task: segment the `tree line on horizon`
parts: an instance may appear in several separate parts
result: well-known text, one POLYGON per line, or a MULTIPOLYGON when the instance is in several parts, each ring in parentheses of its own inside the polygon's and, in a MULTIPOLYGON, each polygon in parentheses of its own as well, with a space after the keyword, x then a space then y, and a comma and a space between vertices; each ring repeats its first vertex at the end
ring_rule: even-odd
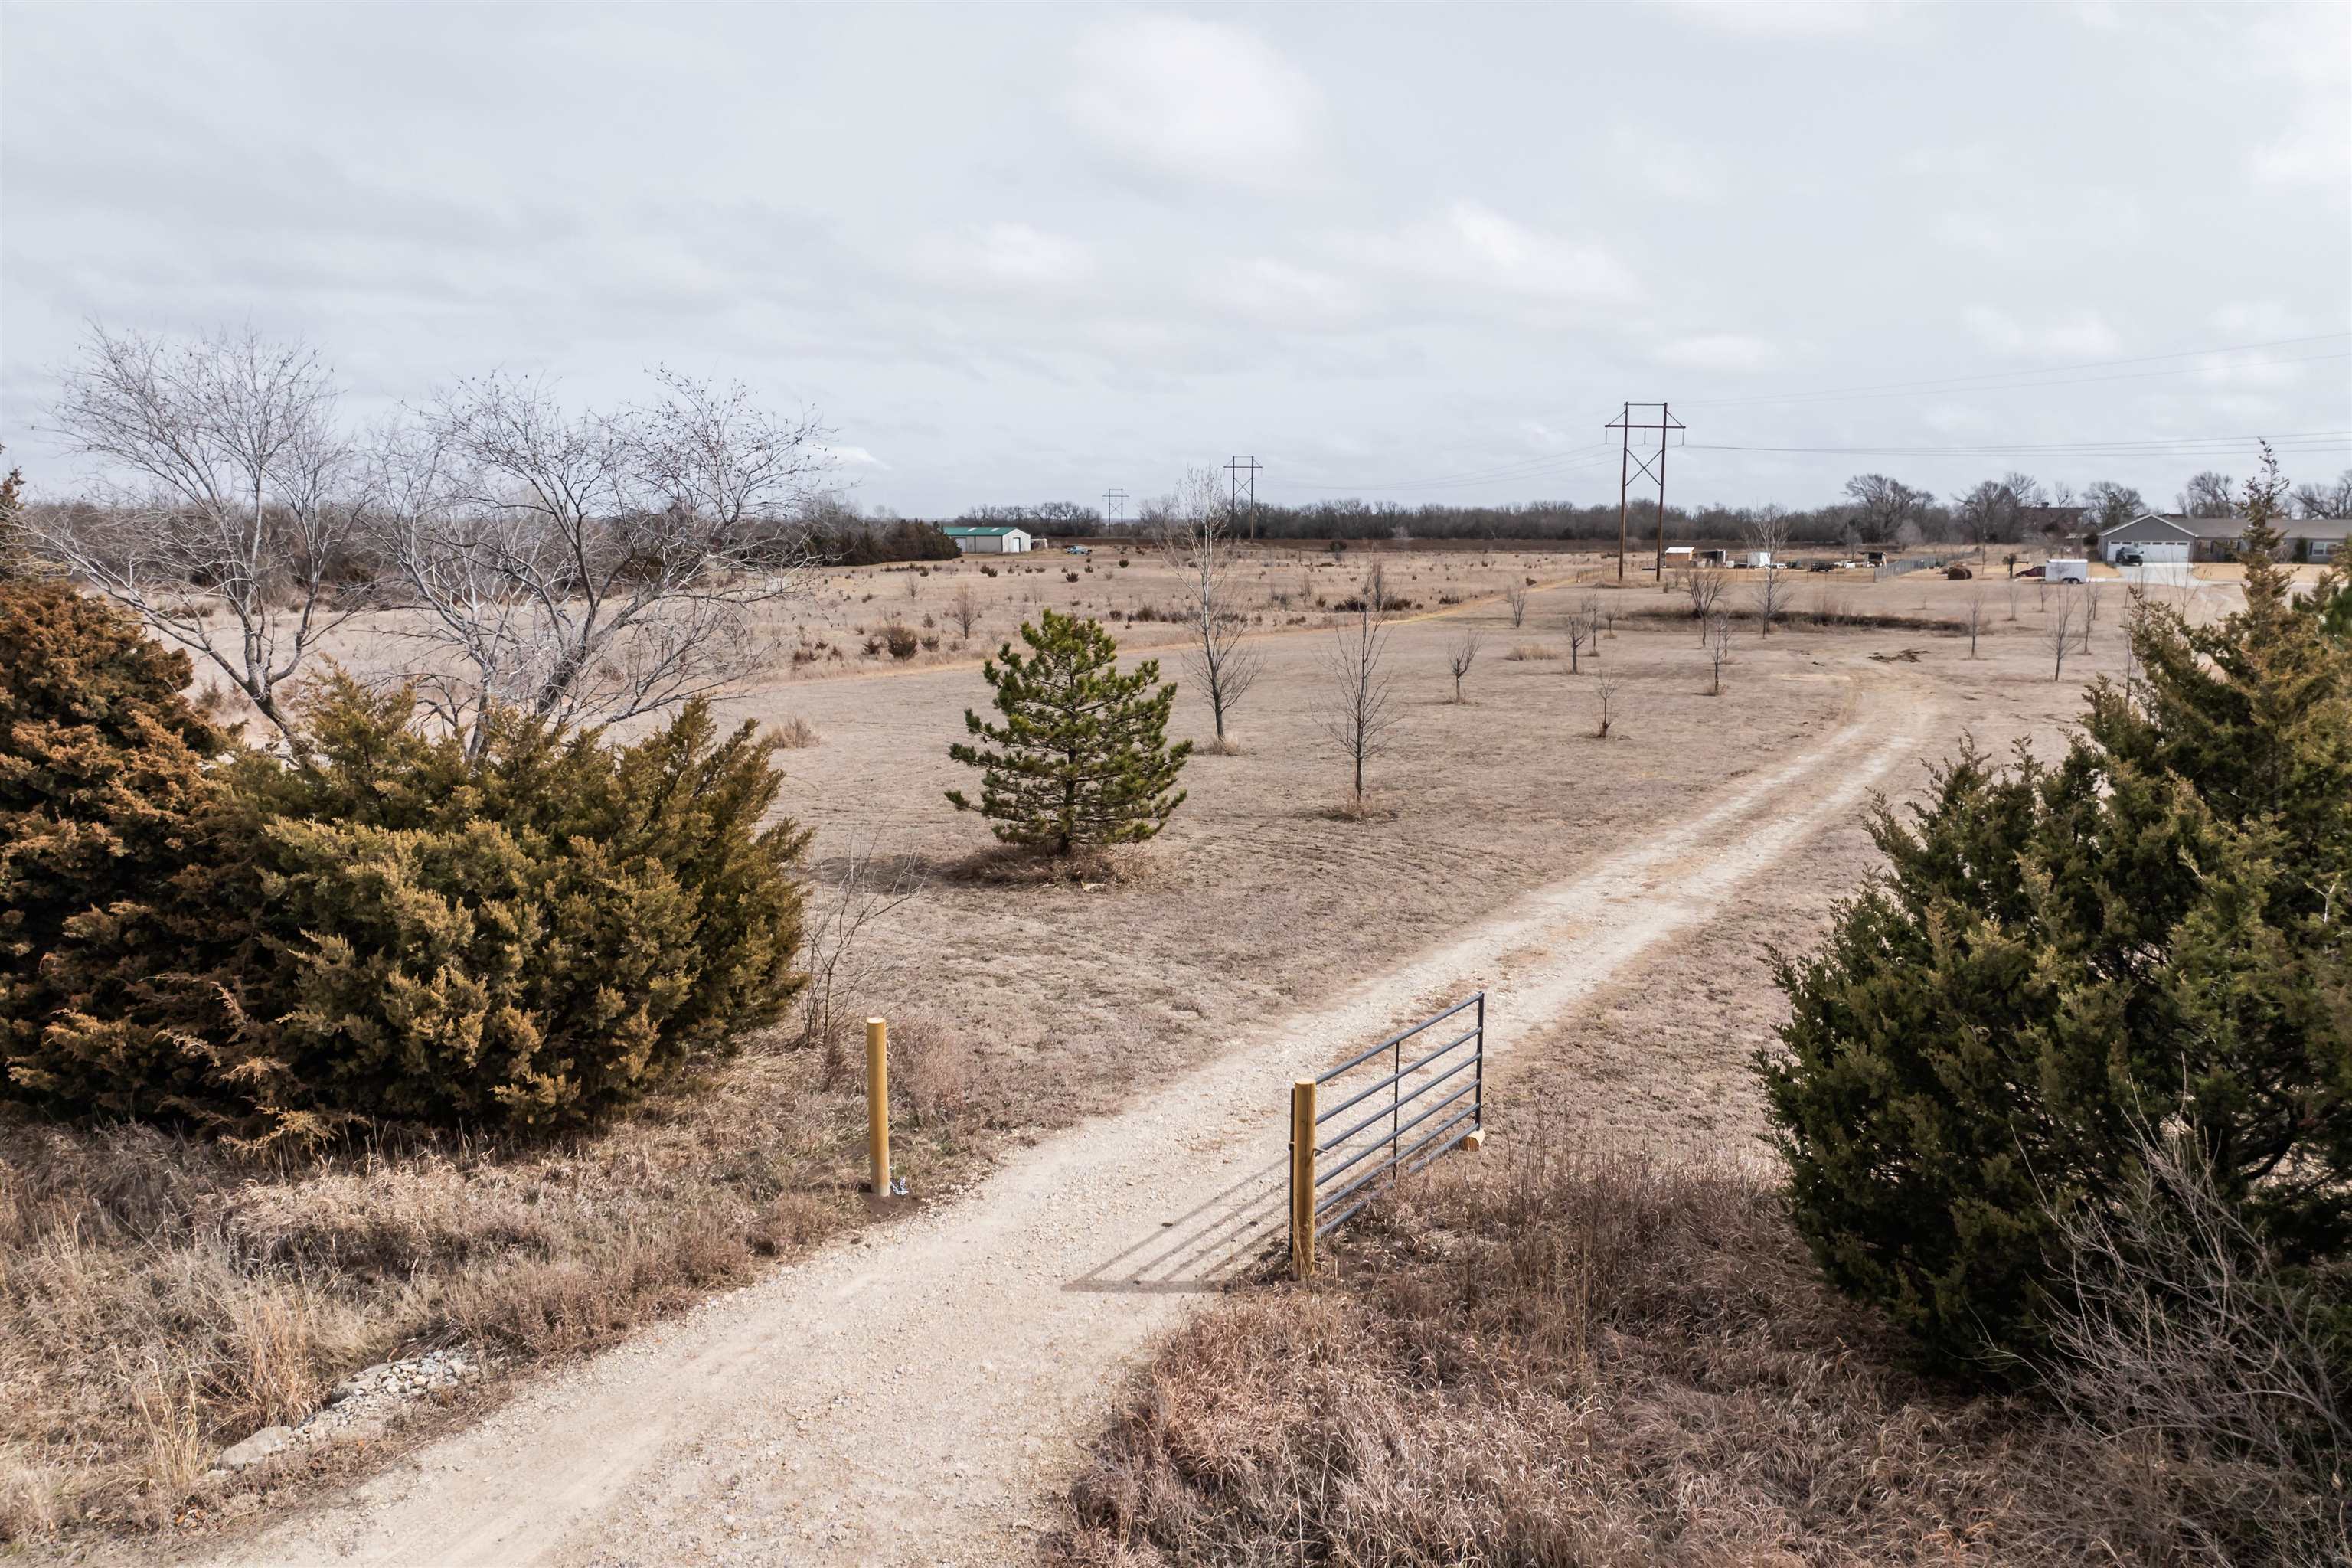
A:
MULTIPOLYGON (((1665 535, 1677 542, 1746 538, 1759 521, 1781 522, 1793 542, 1862 545, 2056 543, 2075 540, 2157 510, 2205 518, 2231 515, 2236 481, 2210 469, 2192 476, 2168 507, 2118 481, 2098 480, 2078 489, 2012 471, 1943 498, 1885 474, 1860 473, 1845 482, 1838 500, 1814 508, 1667 506, 1665 535)), ((1555 500, 1468 505, 1345 498, 1295 507, 1261 501, 1237 520, 1243 532, 1265 539, 1609 540, 1617 537, 1622 517, 1617 506, 1555 500)), ((1101 512, 1071 501, 971 506, 953 521, 1019 524, 1047 532, 1091 531, 1103 526, 1101 512)), ((2352 468, 2328 482, 2301 484, 2290 491, 2294 515, 2305 519, 2352 517, 2352 468)), ((1657 537, 1656 508, 1635 499, 1626 523, 1633 540, 1657 537)), ((1144 501, 1131 527, 1150 533, 1171 514, 1171 501, 1164 498, 1144 501)))

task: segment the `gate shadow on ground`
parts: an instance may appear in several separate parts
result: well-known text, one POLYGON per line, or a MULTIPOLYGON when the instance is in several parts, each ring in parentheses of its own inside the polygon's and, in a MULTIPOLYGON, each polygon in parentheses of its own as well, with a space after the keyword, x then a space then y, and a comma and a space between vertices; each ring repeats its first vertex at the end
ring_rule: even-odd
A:
POLYGON ((1108 1293, 1178 1293, 1223 1290, 1264 1277, 1287 1254, 1288 1164, 1286 1154, 1254 1170, 1190 1212, 1168 1221, 1065 1285, 1066 1290, 1108 1293))

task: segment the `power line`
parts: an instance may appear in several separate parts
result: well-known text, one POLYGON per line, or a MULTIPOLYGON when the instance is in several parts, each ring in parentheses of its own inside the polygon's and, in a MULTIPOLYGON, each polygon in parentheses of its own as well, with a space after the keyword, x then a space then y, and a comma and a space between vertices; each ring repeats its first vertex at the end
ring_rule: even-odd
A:
POLYGON ((2276 450, 2327 450, 2352 445, 2352 429, 2291 433, 2268 437, 2257 435, 2140 439, 2125 438, 2053 443, 1987 442, 1952 445, 1895 444, 1839 446, 1690 443, 1690 449, 1767 453, 1893 456, 1992 456, 2013 455, 2137 456, 2195 455, 2239 450, 2266 439, 2276 450))
POLYGON ((1311 485, 1285 481, 1286 488, 1328 492, 1444 488, 1537 477, 1589 468, 1606 461, 1607 450, 1579 455, 1554 455, 1520 460, 1489 468, 1409 480, 1367 481, 1339 485, 1311 485))
POLYGON ((1757 404, 1822 401, 1902 392, 1960 389, 1973 383, 2001 382, 2015 384, 1977 388, 1988 391, 2193 374, 2209 369, 2235 369, 2315 362, 2351 357, 2342 353, 2305 356, 2211 366, 2191 365, 2125 376, 2056 380, 2022 378, 2071 377, 2073 372, 2147 364, 2334 341, 2352 336, 2352 332, 2340 331, 2159 354, 1848 386, 1710 399, 1686 400, 1686 406, 1728 406, 1757 404))

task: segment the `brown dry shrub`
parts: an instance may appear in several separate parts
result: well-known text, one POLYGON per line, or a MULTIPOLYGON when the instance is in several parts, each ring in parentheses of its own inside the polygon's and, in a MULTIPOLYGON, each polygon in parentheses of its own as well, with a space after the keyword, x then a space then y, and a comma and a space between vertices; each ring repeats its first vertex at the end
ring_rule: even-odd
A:
POLYGON ((1056 1564, 1460 1564, 2228 1562, 2232 1531, 2182 1514, 2143 1461, 2020 1400, 1948 1394, 1906 1372, 1886 1337, 1825 1289, 1762 1179, 1726 1164, 1677 1164, 1549 1142, 1500 1170, 1459 1163, 1352 1226, 1321 1284, 1259 1289, 1204 1312, 1178 1332, 1144 1375, 1070 1494, 1068 1517, 1047 1555, 1056 1564))
POLYGON ((1547 644, 1524 642, 1513 645, 1504 657, 1508 661, 1543 661, 1557 660, 1560 656, 1558 649, 1547 644))
POLYGON ((772 728, 765 738, 773 748, 784 750, 806 749, 819 744, 820 735, 804 717, 796 715, 772 728))

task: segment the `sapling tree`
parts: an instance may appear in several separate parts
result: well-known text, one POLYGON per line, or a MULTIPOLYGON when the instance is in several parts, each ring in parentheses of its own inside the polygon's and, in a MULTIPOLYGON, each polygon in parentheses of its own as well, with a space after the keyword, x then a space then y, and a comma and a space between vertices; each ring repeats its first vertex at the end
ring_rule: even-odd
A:
POLYGON ((1189 471, 1169 505, 1160 537, 1162 551, 1182 586, 1181 616, 1187 626, 1186 670, 1209 702, 1214 732, 1213 749, 1222 753, 1231 750, 1226 726, 1233 711, 1256 680, 1263 663, 1260 654, 1243 641, 1248 621, 1235 572, 1238 546, 1228 499, 1220 495, 1215 469, 1197 468, 1189 471))
POLYGON ((953 789, 946 796, 958 810, 979 810, 1001 841, 1066 856, 1078 849, 1146 841, 1157 834, 1186 796, 1174 785, 1192 748, 1189 741, 1168 744, 1164 731, 1178 688, 1159 683, 1159 663, 1147 659, 1127 675, 1118 671, 1116 641, 1098 622, 1045 609, 1036 624, 1020 627, 1026 655, 1006 645, 982 668, 1002 721, 991 723, 968 710, 967 731, 982 743, 952 744, 950 757, 983 773, 978 802, 953 789))
POLYGON ((1448 667, 1454 681, 1454 701, 1458 704, 1466 700, 1464 692, 1464 681, 1470 671, 1483 645, 1483 634, 1474 628, 1462 631, 1448 646, 1448 667))
POLYGON ((1329 685, 1318 720, 1331 744, 1350 765, 1353 804, 1360 810, 1365 797, 1367 763, 1383 751, 1395 723, 1392 681, 1387 669, 1388 635, 1386 605, 1390 602, 1381 568, 1376 563, 1367 575, 1353 610, 1335 626, 1335 640, 1326 663, 1329 685))
POLYGON ((2053 682, 2063 679, 2063 667, 2073 633, 2074 601, 2072 591, 2063 587, 2060 591, 2056 616, 2046 625, 2044 636, 2053 658, 2053 682))
POLYGON ((1730 621, 1727 616, 1718 613, 1710 616, 1706 628, 1706 644, 1712 666, 1712 682, 1710 695, 1719 695, 1721 689, 1721 671, 1725 663, 1728 661, 1730 646, 1730 621))

